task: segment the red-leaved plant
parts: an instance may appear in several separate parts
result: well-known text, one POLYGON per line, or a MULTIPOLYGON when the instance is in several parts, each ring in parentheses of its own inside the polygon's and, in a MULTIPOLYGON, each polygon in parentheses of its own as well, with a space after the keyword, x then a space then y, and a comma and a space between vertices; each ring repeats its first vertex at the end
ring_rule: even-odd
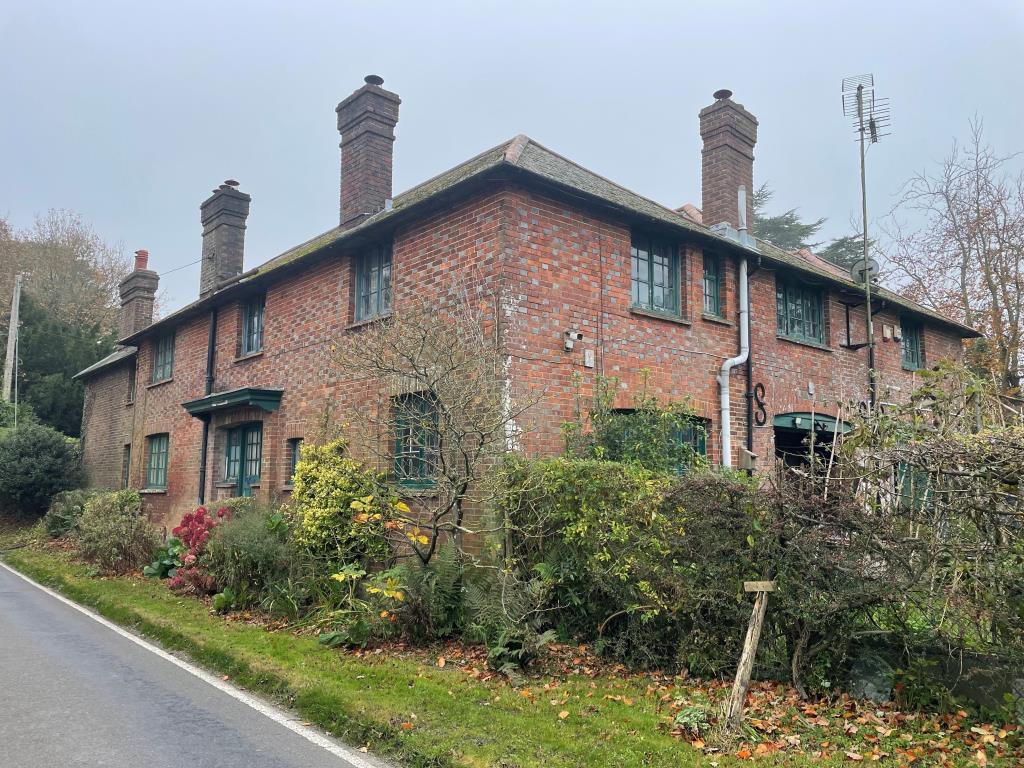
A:
POLYGON ((187 551, 181 558, 182 566, 178 569, 167 585, 173 590, 184 590, 191 588, 201 594, 208 594, 216 591, 216 583, 200 562, 201 557, 216 525, 221 521, 231 517, 231 510, 226 507, 219 508, 214 517, 205 507, 201 506, 195 510, 184 515, 180 524, 172 530, 172 534, 179 539, 187 547, 187 551))

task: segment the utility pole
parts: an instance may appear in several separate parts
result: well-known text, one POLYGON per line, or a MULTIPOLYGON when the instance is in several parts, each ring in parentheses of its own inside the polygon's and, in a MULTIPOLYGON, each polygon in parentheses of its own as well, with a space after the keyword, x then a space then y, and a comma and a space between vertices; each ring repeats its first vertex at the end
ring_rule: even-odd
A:
POLYGON ((6 351, 2 390, 0 394, 5 402, 11 402, 12 384, 16 360, 16 355, 19 325, 19 319, 20 297, 22 285, 22 274, 18 273, 15 278, 15 283, 12 301, 6 351))

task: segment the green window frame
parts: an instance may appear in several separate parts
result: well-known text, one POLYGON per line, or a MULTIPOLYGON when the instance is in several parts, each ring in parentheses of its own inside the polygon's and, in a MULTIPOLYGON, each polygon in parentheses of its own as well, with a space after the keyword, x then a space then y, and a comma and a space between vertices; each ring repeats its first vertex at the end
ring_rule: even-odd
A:
POLYGON ((356 270, 356 302, 355 317, 357 321, 367 320, 389 314, 391 310, 392 254, 390 245, 375 247, 357 257, 356 270))
POLYGON ((715 255, 705 253, 703 257, 703 299, 704 313, 720 317, 723 316, 722 285, 722 259, 715 255))
POLYGON ((225 448, 224 481, 236 484, 236 496, 252 496, 252 486, 260 482, 262 465, 262 423, 255 422, 227 430, 225 448))
POLYGON ((166 489, 167 485, 168 462, 169 456, 169 437, 167 433, 147 436, 147 464, 146 487, 150 489, 166 489))
POLYGON ((794 340, 824 345, 825 335, 823 292, 819 289, 811 287, 795 281, 777 278, 776 289, 777 311, 777 332, 780 336, 794 340))
POLYGON ((175 334, 171 333, 160 337, 154 342, 154 353, 152 371, 152 383, 168 380, 172 378, 175 348, 175 334))
POLYGON ((129 488, 130 482, 131 458, 131 443, 123 445, 122 462, 122 467, 121 488, 125 489, 129 488))
POLYGON ((265 297, 261 295, 245 302, 243 309, 243 319, 241 353, 242 355, 252 354, 261 351, 263 347, 265 304, 265 297))
POLYGON ((435 484, 440 445, 437 402, 433 396, 425 393, 413 393, 393 398, 395 432, 394 474, 399 485, 410 487, 429 487, 435 484))
POLYGON ((633 307, 645 310, 674 315, 679 315, 681 311, 680 292, 680 259, 678 245, 646 235, 633 233, 631 245, 631 302, 633 307))
POLYGON ((903 367, 910 370, 916 370, 925 367, 923 341, 923 328, 920 324, 905 320, 901 320, 901 354, 903 367))
POLYGON ((301 450, 303 442, 303 438, 290 438, 288 442, 288 485, 292 484, 295 476, 297 465, 301 457, 301 450))

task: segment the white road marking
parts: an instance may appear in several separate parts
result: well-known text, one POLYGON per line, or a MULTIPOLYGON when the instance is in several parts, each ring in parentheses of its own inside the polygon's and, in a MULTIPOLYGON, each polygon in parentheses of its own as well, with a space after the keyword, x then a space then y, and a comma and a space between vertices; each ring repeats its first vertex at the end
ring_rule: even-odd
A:
POLYGON ((0 566, 40 590, 83 614, 116 633, 214 687, 332 754, 348 762, 354 768, 380 768, 379 764, 369 762, 358 752, 340 744, 316 730, 300 723, 277 708, 232 685, 203 669, 184 661, 45 586, 0 561, 0 566))

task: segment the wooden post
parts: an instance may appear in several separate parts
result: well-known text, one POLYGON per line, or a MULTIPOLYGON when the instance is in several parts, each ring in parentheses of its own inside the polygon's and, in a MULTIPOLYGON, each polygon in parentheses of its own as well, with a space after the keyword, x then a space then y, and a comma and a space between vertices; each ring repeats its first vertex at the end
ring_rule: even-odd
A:
POLYGON ((741 725, 746 694, 748 690, 758 644, 766 611, 769 593, 775 590, 775 583, 771 581, 753 581, 744 583, 744 591, 757 593, 732 691, 726 709, 726 728, 732 732, 741 725))

